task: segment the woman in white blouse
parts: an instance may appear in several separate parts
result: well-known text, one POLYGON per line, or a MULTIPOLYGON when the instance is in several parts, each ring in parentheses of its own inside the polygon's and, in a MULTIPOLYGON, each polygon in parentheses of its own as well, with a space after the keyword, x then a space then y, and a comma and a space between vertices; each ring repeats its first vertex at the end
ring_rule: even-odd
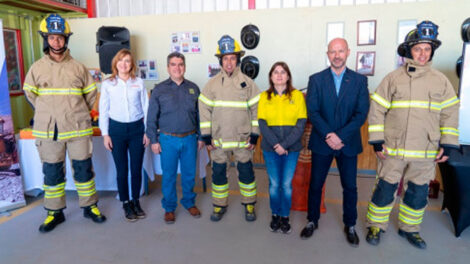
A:
POLYGON ((112 75, 102 83, 99 107, 100 116, 99 121, 99 126, 104 139, 104 146, 112 152, 113 157, 117 173, 117 183, 120 200, 122 201, 126 219, 130 221, 135 221, 146 216, 140 205, 139 200, 140 192, 142 181, 142 166, 145 147, 149 144, 149 140, 145 134, 145 123, 148 106, 148 95, 141 78, 135 76, 136 66, 134 59, 130 51, 126 49, 122 49, 115 56, 112 61, 112 75), (128 173, 128 152, 130 159, 132 201, 129 198, 128 173))

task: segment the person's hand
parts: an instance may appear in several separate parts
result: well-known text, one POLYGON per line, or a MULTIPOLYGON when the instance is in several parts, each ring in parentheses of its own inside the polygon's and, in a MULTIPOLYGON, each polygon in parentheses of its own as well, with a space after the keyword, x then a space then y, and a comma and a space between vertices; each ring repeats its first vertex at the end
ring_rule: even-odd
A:
POLYGON ((153 143, 155 144, 151 144, 151 148, 153 153, 158 154, 160 154, 162 152, 161 147, 162 146, 158 143, 153 143))
POLYGON ((445 162, 447 161, 449 157, 447 156, 442 155, 444 154, 444 149, 442 148, 440 148, 439 152, 435 160, 436 163, 440 163, 445 162))
POLYGON ((204 141, 198 141, 198 145, 197 149, 200 150, 205 146, 205 145, 204 141))
POLYGON ((247 143, 247 147, 245 147, 245 149, 252 150, 254 150, 256 146, 256 145, 251 144, 250 141, 251 138, 249 137, 246 142, 247 143))
POLYGON ((326 134, 326 138, 325 140, 329 147, 335 150, 339 150, 345 145, 341 142, 343 141, 336 135, 337 134, 333 132, 326 134))
POLYGON ((274 144, 274 149, 277 154, 280 155, 286 155, 288 154, 287 150, 285 150, 279 143, 275 145, 274 144))
POLYGON ((112 141, 109 135, 105 135, 104 134, 103 139, 104 146, 107 150, 112 151, 113 145, 112 146, 112 141))
POLYGON ((386 147, 384 146, 386 145, 382 145, 383 149, 382 151, 376 151, 376 154, 379 159, 384 160, 386 159, 386 155, 388 154, 388 151, 386 147))
POLYGON ((210 151, 215 150, 217 148, 214 143, 214 142, 213 138, 211 141, 211 145, 206 145, 206 149, 210 151))
POLYGON ((147 134, 144 134, 143 139, 143 143, 144 147, 147 147, 150 143, 150 139, 145 135, 147 134))

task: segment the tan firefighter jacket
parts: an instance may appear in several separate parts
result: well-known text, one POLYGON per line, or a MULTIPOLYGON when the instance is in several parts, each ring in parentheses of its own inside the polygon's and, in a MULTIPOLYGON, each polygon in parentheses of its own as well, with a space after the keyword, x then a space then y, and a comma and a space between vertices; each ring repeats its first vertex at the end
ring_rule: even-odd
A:
POLYGON ((202 136, 210 135, 214 141, 215 146, 224 149, 228 149, 243 148, 248 146, 247 141, 251 134, 259 135, 259 129, 257 119, 257 109, 260 91, 252 79, 241 72, 238 66, 234 71, 230 77, 223 69, 206 84, 199 97, 200 128, 202 136))
POLYGON ((80 137, 91 136, 93 133, 91 125, 91 119, 89 113, 93 106, 97 93, 97 89, 92 77, 86 67, 72 58, 67 50, 64 59, 60 62, 56 62, 47 54, 32 65, 25 79, 23 88, 28 99, 34 108, 35 112, 34 117, 34 125, 32 133, 36 138, 62 141, 80 137), (57 128, 57 134, 55 135, 54 130, 56 124, 57 128))
POLYGON ((449 80, 440 72, 431 68, 431 61, 424 66, 420 66, 413 60, 407 59, 405 65, 387 75, 371 97, 371 105, 369 113, 369 143, 375 143, 384 142, 390 156, 394 156, 403 159, 435 159, 440 146, 458 147, 458 123, 459 101, 449 80))

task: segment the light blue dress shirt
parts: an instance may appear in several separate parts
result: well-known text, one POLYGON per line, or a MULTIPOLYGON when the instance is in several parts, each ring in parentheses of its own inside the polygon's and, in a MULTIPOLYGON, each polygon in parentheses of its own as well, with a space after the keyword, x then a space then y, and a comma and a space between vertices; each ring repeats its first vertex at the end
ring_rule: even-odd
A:
POLYGON ((337 75, 330 67, 330 70, 332 74, 334 81, 336 90, 336 94, 338 97, 339 93, 341 84, 346 68, 344 68, 340 75, 337 75))

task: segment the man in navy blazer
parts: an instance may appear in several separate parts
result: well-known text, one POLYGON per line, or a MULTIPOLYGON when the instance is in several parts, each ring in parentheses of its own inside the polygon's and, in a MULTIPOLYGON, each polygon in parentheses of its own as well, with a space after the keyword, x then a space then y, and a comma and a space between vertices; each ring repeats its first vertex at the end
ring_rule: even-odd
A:
POLYGON ((308 223, 302 231, 300 235, 303 240, 312 236, 314 231, 318 226, 318 221, 320 217, 320 207, 322 188, 334 157, 337 163, 343 189, 343 215, 344 229, 347 241, 353 246, 357 247, 360 243, 354 227, 357 217, 357 188, 356 184, 357 168, 357 155, 362 152, 362 146, 360 129, 366 120, 369 108, 369 94, 367 86, 367 78, 347 68, 346 61, 350 53, 346 39, 336 38, 329 43, 327 54, 331 67, 310 76, 306 100, 308 116, 313 125, 308 147, 312 152, 312 165, 308 204, 308 223))

